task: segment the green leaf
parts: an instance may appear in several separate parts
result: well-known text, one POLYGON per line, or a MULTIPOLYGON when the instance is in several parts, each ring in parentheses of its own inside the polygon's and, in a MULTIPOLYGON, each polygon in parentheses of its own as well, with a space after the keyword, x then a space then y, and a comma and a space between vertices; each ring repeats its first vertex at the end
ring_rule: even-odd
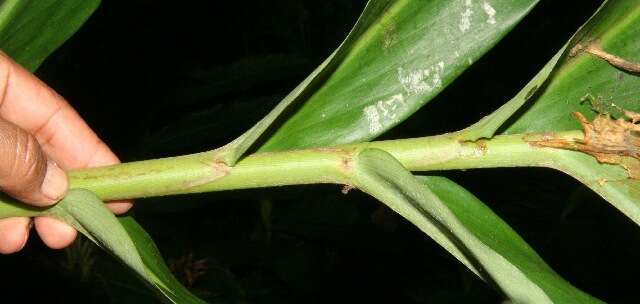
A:
POLYGON ((326 81, 327 76, 335 70, 337 64, 343 60, 343 58, 352 47, 359 37, 364 34, 369 27, 371 27, 376 20, 375 16, 380 15, 390 4, 391 0, 375 0, 369 2, 353 28, 343 42, 332 54, 292 91, 268 114, 249 130, 228 144, 214 151, 215 159, 220 160, 232 167, 237 161, 260 137, 293 103, 297 102, 319 86, 322 82, 326 81))
MULTIPOLYGON (((557 68, 559 72, 553 75, 546 87, 542 90, 532 106, 507 129, 505 133, 510 134, 533 132, 556 131, 581 129, 579 122, 571 117, 572 112, 579 111, 589 118, 593 118, 595 114, 589 103, 580 101, 584 96, 589 94, 604 102, 614 103, 619 107, 630 110, 640 111, 640 105, 638 101, 640 94, 640 77, 616 68, 605 61, 587 53, 581 53, 563 61, 557 68)), ((570 48, 574 47, 576 43, 587 44, 598 41, 605 50, 615 54, 635 61, 640 63, 640 40, 636 38, 640 36, 640 2, 633 0, 618 0, 607 2, 585 27, 570 48)))
POLYGON ((35 71, 45 59, 49 55, 72 35, 88 18, 100 4, 100 0, 3 0, 0 5, 0 48, 15 60, 30 71, 35 71))
POLYGON ((160 289, 162 294, 174 303, 205 303, 193 295, 174 277, 171 271, 164 262, 164 260, 152 239, 142 227, 137 223, 133 217, 129 216, 118 217, 119 222, 126 231, 133 242, 148 272, 152 273, 156 282, 162 283, 154 285, 160 289))
POLYGON ((561 69, 562 63, 566 61, 572 47, 576 44, 593 30, 593 25, 601 21, 606 12, 601 12, 603 5, 598 10, 573 36, 567 43, 516 96, 492 113, 471 126, 461 131, 457 132, 460 140, 466 140, 473 141, 482 138, 491 138, 495 133, 511 116, 539 93, 546 84, 547 80, 561 69))
POLYGON ((65 221, 82 233, 88 238, 107 251, 112 254, 131 269, 169 303, 206 303, 193 295, 175 279, 161 257, 156 246, 146 232, 130 217, 119 218, 115 217, 102 201, 89 191, 81 189, 72 189, 64 199, 53 207, 45 211, 44 215, 53 216, 65 221))
MULTIPOLYGON (((591 95, 601 104, 633 111, 640 112, 640 77, 622 69, 616 68, 604 60, 587 53, 583 52, 565 59, 556 67, 557 71, 549 78, 548 82, 528 110, 505 130, 505 134, 557 131, 582 129, 577 120, 571 117, 571 112, 580 112, 591 119, 596 115, 591 104, 581 101, 584 96, 591 95)), ((640 180, 630 178, 621 166, 600 164, 592 157, 582 153, 559 153, 552 165, 579 180, 599 194, 640 226, 640 180)), ((577 36, 575 41, 569 47, 575 49, 575 44, 580 44, 583 48, 591 43, 597 42, 605 51, 635 62, 640 62, 640 11, 640 3, 635 0, 608 1, 577 36)))
POLYGON ((353 169, 353 180, 356 186, 380 200, 422 230, 485 281, 496 286, 502 293, 516 303, 599 303, 600 301, 577 289, 560 277, 504 222, 480 201, 463 188, 446 178, 432 177, 416 178, 388 153, 377 149, 366 149, 358 154, 354 160, 353 169))
POLYGON ((393 1, 372 1, 367 5, 377 9, 365 10, 361 18, 369 26, 359 35, 352 34, 348 43, 344 44, 339 51, 344 52, 344 56, 334 58, 335 69, 325 76, 326 80, 309 96, 304 103, 274 134, 259 150, 268 151, 310 147, 367 141, 374 138, 404 120, 433 98, 474 62, 494 45, 527 14, 538 1, 534 0, 452 1, 448 0, 420 1, 401 0, 393 1))

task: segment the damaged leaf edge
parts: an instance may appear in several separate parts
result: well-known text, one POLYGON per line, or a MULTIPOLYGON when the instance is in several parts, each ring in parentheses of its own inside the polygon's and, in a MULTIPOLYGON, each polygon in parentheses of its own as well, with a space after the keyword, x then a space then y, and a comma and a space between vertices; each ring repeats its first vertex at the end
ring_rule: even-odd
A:
POLYGON ((579 122, 583 128, 584 138, 580 139, 546 139, 529 142, 535 146, 555 148, 576 151, 588 154, 592 156, 601 164, 609 164, 618 165, 625 169, 630 179, 640 180, 640 125, 637 124, 640 120, 640 114, 632 111, 622 110, 628 119, 622 118, 614 119, 608 114, 599 114, 590 122, 581 112, 574 112, 573 115, 579 122))

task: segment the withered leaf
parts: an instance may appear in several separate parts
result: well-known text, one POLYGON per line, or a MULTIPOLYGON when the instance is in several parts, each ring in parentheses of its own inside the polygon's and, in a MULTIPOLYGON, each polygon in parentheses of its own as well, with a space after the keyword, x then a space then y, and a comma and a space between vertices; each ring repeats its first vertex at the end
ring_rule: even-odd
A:
POLYGON ((584 138, 571 140, 563 139, 553 139, 536 141, 531 143, 540 146, 549 147, 579 151, 592 155, 601 163, 614 164, 619 165, 626 169, 631 179, 640 179, 640 125, 637 124, 640 120, 640 114, 632 111, 624 111, 625 116, 629 119, 622 118, 614 119, 607 114, 598 114, 591 123, 580 111, 572 113, 578 120, 582 126, 584 133, 584 138))

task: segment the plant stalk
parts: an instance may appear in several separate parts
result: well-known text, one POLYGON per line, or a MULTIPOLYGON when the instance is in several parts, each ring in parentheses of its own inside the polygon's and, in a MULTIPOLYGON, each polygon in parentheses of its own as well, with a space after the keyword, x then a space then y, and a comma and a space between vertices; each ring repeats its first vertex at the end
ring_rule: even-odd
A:
POLYGON ((367 148, 376 148, 384 150, 394 156, 410 171, 424 171, 503 167, 556 167, 555 159, 559 154, 576 152, 536 146, 530 142, 539 140, 562 139, 580 139, 584 136, 580 130, 554 133, 507 135, 471 142, 460 141, 456 133, 428 137, 372 142, 322 148, 276 152, 258 153, 247 156, 232 167, 214 161, 215 151, 87 169, 69 172, 71 188, 83 188, 91 191, 104 200, 129 199, 156 196, 252 188, 321 183, 350 184, 349 174, 352 158, 358 151, 367 148))

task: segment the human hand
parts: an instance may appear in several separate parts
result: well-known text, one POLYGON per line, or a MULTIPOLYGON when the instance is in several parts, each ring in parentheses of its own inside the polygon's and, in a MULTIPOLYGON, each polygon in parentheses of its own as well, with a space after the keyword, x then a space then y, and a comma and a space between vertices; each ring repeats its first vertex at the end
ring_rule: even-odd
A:
MULTIPOLYGON (((68 187, 68 181, 65 170, 113 164, 119 162, 118 158, 97 136, 70 105, 60 96, 33 75, 24 69, 0 51, 0 189, 15 198, 33 206, 46 206, 54 204, 66 194, 68 187)), ((9 254, 21 250, 27 241, 32 219, 19 217, 0 219, 0 253, 9 254)), ((51 248, 58 249, 66 247, 73 242, 77 233, 72 227, 56 219, 47 217, 37 217, 33 219, 37 232, 44 243, 51 248)), ((108 207, 116 214, 124 213, 132 206, 128 201, 108 202, 108 207)))

